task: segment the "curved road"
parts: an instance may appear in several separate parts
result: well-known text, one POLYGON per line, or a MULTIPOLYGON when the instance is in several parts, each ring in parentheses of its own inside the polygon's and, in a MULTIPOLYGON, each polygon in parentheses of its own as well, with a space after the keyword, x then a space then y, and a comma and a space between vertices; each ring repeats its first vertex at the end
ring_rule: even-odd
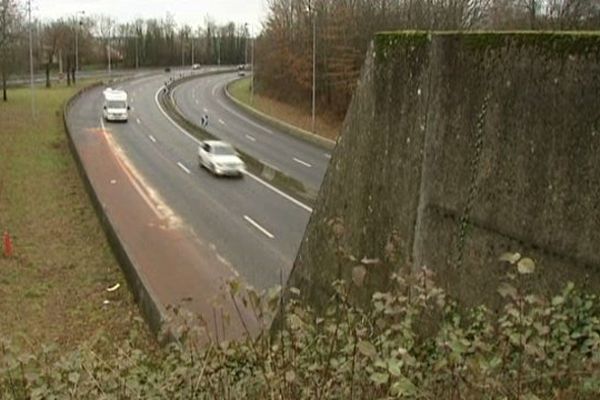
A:
MULTIPOLYGON (((156 211, 187 232, 188 240, 207 246, 214 251, 219 259, 256 288, 266 288, 285 281, 290 271, 310 216, 310 211, 256 178, 248 176, 242 179, 217 179, 197 166, 197 142, 187 135, 166 116, 156 100, 156 95, 170 75, 161 75, 127 82, 120 86, 129 93, 132 109, 128 124, 105 123, 101 120, 102 88, 92 89, 80 97, 73 105, 68 115, 70 128, 77 140, 82 141, 95 130, 108 131, 116 151, 126 161, 146 195, 140 195, 140 203, 149 199, 156 211)), ((313 150, 313 159, 303 155, 318 168, 303 170, 302 175, 318 186, 327 161, 323 151, 313 150)), ((238 120, 228 117, 226 124, 233 126, 248 125, 241 114, 238 120)), ((207 77, 193 82, 209 82, 208 88, 217 80, 225 82, 223 77, 207 77)), ((254 122, 252 134, 259 136, 254 130, 263 130, 254 122)))
POLYGON ((237 78, 237 74, 223 74, 210 77, 188 81, 176 87, 173 92, 173 96, 179 109, 187 119, 200 125, 200 119, 203 114, 208 114, 210 123, 208 129, 213 135, 228 141, 252 156, 294 178, 318 192, 331 156, 329 152, 320 147, 261 124, 261 122, 243 113, 227 99, 224 89, 227 84, 237 78))

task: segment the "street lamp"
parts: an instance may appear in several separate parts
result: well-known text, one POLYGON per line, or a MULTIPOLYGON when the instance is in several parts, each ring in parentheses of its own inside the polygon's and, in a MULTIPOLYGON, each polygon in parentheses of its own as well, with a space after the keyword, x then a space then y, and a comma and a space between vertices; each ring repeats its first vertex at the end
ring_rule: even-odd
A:
POLYGON ((85 11, 79 11, 75 13, 76 17, 76 22, 77 24, 75 30, 75 67, 76 71, 80 71, 79 62, 78 41, 78 35, 81 24, 82 26, 82 21, 77 17, 80 15, 85 15, 85 11))
POLYGON ((252 52, 251 83, 251 104, 253 104, 254 96, 255 75, 255 42, 256 38, 252 34, 252 52))
POLYGON ((313 72, 312 95, 312 132, 316 134, 316 37, 317 29, 316 22, 316 13, 313 9, 313 68, 313 72))
POLYGON ((113 75, 112 74, 111 55, 111 49, 112 29, 112 25, 109 29, 107 45, 108 73, 109 76, 113 75))
POLYGON ((36 118, 35 96, 34 77, 33 54, 33 44, 32 21, 32 16, 31 18, 32 11, 31 0, 28 0, 27 3, 28 21, 29 29, 29 52, 30 74, 30 82, 31 98, 32 120, 36 118))
POLYGON ((218 64, 220 67, 221 63, 221 35, 219 32, 218 37, 217 45, 218 59, 218 64))
POLYGON ((195 47, 194 39, 194 35, 192 30, 191 41, 191 60, 192 68, 195 64, 195 60, 194 58, 195 54, 195 52, 194 45, 195 47))
POLYGON ((245 70, 248 64, 247 58, 248 60, 248 23, 246 23, 244 24, 244 28, 245 48, 244 67, 244 68, 245 70))

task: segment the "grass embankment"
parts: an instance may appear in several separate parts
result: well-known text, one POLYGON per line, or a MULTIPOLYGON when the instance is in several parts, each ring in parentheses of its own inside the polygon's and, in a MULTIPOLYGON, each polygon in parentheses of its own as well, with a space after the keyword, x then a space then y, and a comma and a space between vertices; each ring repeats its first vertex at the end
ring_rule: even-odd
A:
MULTIPOLYGON (((36 91, 37 118, 32 121, 29 89, 17 89, 9 91, 9 103, 0 103, 0 233, 8 230, 13 237, 15 256, 7 260, 0 253, 0 337, 8 338, 21 346, 38 348, 40 344, 52 342, 65 350, 76 347, 83 342, 100 338, 104 332, 114 340, 127 337, 134 325, 141 324, 139 314, 88 197, 69 149, 62 121, 62 107, 83 83, 76 87, 60 87, 36 91), (111 294, 105 289, 120 282, 121 288, 111 294)), ((149 335, 144 334, 142 340, 149 340, 149 335)))
MULTIPOLYGON (((311 111, 299 106, 295 106, 255 93, 253 101, 251 94, 251 79, 247 78, 236 81, 232 84, 229 89, 232 96, 244 103, 254 108, 263 113, 300 128, 307 131, 312 131, 312 122, 311 111)), ((342 122, 331 116, 327 116, 322 114, 318 114, 315 122, 317 134, 324 137, 335 140, 341 131, 342 122)))

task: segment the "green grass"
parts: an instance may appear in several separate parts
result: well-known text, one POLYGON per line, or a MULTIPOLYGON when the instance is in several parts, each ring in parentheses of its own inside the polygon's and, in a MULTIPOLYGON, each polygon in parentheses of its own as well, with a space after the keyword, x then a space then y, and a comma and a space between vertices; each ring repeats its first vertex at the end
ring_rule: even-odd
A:
MULTIPOLYGON (((262 94, 255 93, 253 99, 251 93, 251 78, 246 78, 237 81, 230 85, 229 90, 233 97, 263 113, 307 131, 312 131, 312 118, 311 111, 302 106, 281 102, 262 94)), ((317 134, 330 139, 336 139, 341 130, 342 122, 333 116, 324 114, 318 114, 316 120, 316 128, 317 134)))
POLYGON ((70 152, 62 121, 62 107, 83 83, 76 87, 58 87, 50 89, 39 89, 36 93, 37 119, 31 119, 30 93, 28 89, 9 90, 9 103, 0 102, 0 232, 9 231, 14 241, 15 257, 7 259, 0 255, 0 337, 9 338, 19 344, 36 348, 42 343, 53 342, 65 349, 73 348, 85 341, 108 332, 112 339, 126 338, 133 327, 140 324, 139 313, 130 294, 85 190, 70 152), (108 293, 105 288, 121 282, 121 287, 116 293, 108 293), (104 300, 109 300, 111 304, 103 305, 104 300))
POLYGON ((251 105, 251 78, 246 78, 237 81, 232 84, 229 89, 232 96, 246 104, 251 105))

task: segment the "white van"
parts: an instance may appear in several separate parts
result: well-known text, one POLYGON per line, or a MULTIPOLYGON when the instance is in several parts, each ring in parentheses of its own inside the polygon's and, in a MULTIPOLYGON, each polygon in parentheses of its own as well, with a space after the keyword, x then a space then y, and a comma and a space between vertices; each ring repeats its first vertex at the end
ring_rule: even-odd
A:
POLYGON ((115 90, 108 87, 103 93, 104 98, 103 109, 103 116, 106 121, 122 121, 126 122, 128 119, 128 112, 130 108, 128 104, 128 97, 126 92, 122 90, 115 90))

